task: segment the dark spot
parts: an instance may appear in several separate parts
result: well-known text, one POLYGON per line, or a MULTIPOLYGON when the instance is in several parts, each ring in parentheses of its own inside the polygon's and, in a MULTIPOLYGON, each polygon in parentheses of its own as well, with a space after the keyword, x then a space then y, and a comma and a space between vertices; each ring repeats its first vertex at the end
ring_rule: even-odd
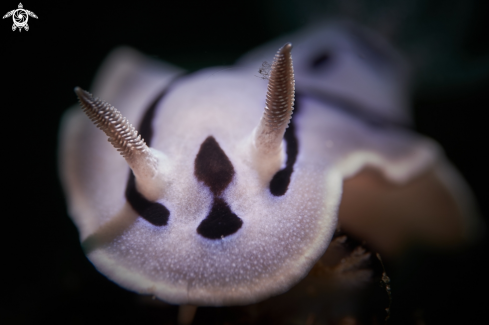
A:
POLYGON ((313 58, 310 65, 311 69, 314 70, 320 69, 325 66, 329 64, 331 60, 331 54, 328 52, 323 52, 313 58))
POLYGON ((215 197, 214 200, 213 205, 209 214, 200 224, 197 229, 197 232, 204 237, 210 239, 220 239, 235 233, 241 228, 243 221, 235 214, 231 210, 228 204, 221 198, 215 197))
POLYGON ((207 186, 208 186, 214 195, 220 195, 225 188, 229 185, 235 173, 231 162, 214 138, 215 137, 210 136, 202 143, 194 163, 194 173, 198 180, 203 182, 207 186))
MULTIPOLYGON (((281 196, 285 194, 288 189, 288 186, 290 182, 291 175, 294 169, 293 168, 297 158, 298 152, 298 141, 295 133, 295 129, 294 118, 292 118, 290 123, 284 134, 284 138, 286 142, 286 153, 287 155, 286 166, 275 174, 270 182, 269 188, 272 195, 277 196, 281 196)), ((296 95, 294 112, 294 116, 297 116, 298 108, 298 95, 296 95)))
POLYGON ((152 202, 146 199, 142 194, 138 192, 135 182, 135 176, 131 170, 126 188, 125 196, 132 208, 143 218, 152 224, 156 226, 163 226, 167 225, 170 213, 168 209, 163 205, 157 202, 152 202))

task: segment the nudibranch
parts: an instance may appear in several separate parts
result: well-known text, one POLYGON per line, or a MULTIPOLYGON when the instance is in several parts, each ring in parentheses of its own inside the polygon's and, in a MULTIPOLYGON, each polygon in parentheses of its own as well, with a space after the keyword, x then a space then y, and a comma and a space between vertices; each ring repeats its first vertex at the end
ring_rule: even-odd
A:
POLYGON ((411 131, 408 107, 407 69, 401 57, 376 35, 355 26, 341 25, 315 28, 270 43, 246 55, 231 69, 211 68, 188 74, 169 64, 149 59, 129 48, 116 49, 109 57, 95 80, 92 94, 80 88, 75 89, 82 108, 73 108, 64 116, 60 136, 60 174, 66 193, 70 216, 78 228, 82 245, 88 258, 100 272, 124 288, 143 294, 153 295, 169 303, 219 306, 253 303, 286 291, 306 275, 324 253, 338 227, 366 240, 381 253, 392 254, 413 240, 438 244, 455 243, 466 238, 471 226, 471 196, 462 179, 448 162, 436 142, 411 131), (276 52, 268 75, 262 78, 255 76, 262 63, 272 58, 276 52))

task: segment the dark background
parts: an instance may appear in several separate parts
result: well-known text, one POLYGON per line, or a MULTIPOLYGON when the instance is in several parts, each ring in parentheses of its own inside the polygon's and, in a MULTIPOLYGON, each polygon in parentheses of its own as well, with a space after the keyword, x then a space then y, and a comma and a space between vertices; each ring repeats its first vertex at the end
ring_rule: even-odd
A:
MULTIPOLYGON (((488 2, 480 1, 357 1, 253 1, 232 2, 117 2, 23 1, 24 8, 33 11, 40 19, 29 18, 30 31, 11 32, 12 18, 0 20, 0 57, 2 85, 0 89, 2 116, 2 152, 3 178, 0 270, 1 280, 0 324, 34 324, 139 323, 152 324, 175 323, 175 310, 143 304, 138 296, 117 286, 98 273, 84 256, 79 244, 77 231, 67 215, 63 195, 58 181, 56 155, 60 117, 76 100, 73 89, 76 85, 88 88, 102 58, 117 45, 129 45, 153 57, 163 59, 190 70, 212 65, 228 65, 246 51, 281 34, 300 28, 313 19, 326 19, 333 16, 349 17, 384 32, 406 54, 416 68, 413 90, 413 103, 417 131, 436 139, 473 189, 484 221, 488 220, 487 186, 488 144, 486 111, 489 88, 488 2)), ((402 273, 391 275, 393 292, 392 324, 467 324, 486 321, 488 304, 487 240, 483 238, 467 249, 445 255, 414 251, 402 273)), ((17 8, 19 0, 1 2, 0 15, 17 8)))

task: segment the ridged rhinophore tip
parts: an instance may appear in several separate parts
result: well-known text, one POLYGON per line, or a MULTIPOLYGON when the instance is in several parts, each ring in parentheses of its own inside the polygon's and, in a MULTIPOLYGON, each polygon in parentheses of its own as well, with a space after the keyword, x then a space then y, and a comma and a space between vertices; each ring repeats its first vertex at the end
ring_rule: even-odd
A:
POLYGON ((291 53, 292 47, 292 43, 287 43, 279 49, 276 54, 271 68, 266 99, 266 104, 262 119, 255 134, 255 145, 261 152, 275 152, 280 148, 283 136, 291 118, 293 109, 295 93, 295 84, 292 58, 291 53))
POLYGON ((279 53, 281 54, 290 53, 293 47, 292 43, 288 42, 279 49, 279 53))
POLYGON ((140 154, 147 153, 148 149, 144 141, 135 129, 123 115, 115 108, 111 105, 97 98, 95 98, 88 92, 79 87, 75 87, 75 92, 79 99, 83 110, 96 126, 106 133, 109 138, 109 142, 127 159, 136 154, 140 154))
POLYGON ((77 96, 82 104, 82 105, 86 104, 85 105, 89 104, 87 103, 94 100, 94 99, 90 93, 77 86, 77 87, 74 88, 74 90, 77 96))
POLYGON ((74 90, 77 96, 80 97, 85 97, 87 96, 87 92, 81 88, 77 86, 77 87, 74 88, 74 90))
POLYGON ((287 127, 291 119, 294 105, 295 93, 295 85, 293 65, 291 53, 292 47, 292 43, 286 43, 276 53, 269 75, 264 111, 258 126, 254 129, 251 148, 251 159, 262 180, 269 182, 272 176, 281 168, 285 154, 282 145, 282 141, 287 127))

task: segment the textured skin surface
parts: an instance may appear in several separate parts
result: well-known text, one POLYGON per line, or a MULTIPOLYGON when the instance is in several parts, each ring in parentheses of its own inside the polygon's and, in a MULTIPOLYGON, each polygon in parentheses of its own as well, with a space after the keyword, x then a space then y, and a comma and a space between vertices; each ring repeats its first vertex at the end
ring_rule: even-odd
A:
MULTIPOLYGON (((301 111, 293 116, 299 150, 287 192, 280 197, 270 194, 269 182, 260 177, 258 168, 249 158, 250 139, 263 114, 267 82, 255 76, 260 64, 248 59, 232 70, 206 69, 176 80, 156 108, 153 124, 154 132, 150 147, 160 159, 159 170, 163 179, 160 189, 152 199, 168 208, 170 214, 167 226, 155 226, 138 216, 127 203, 124 195, 129 169, 125 161, 78 108, 66 115, 62 125, 61 172, 68 199, 70 213, 80 232, 80 238, 90 261, 106 276, 127 289, 153 295, 168 302, 180 304, 213 305, 245 304, 258 301, 285 291, 306 275, 327 247, 336 228, 343 180, 356 174, 366 166, 374 168, 390 182, 402 184, 419 175, 444 159, 435 143, 402 128, 391 127, 383 128, 376 127, 307 93, 321 91, 321 83, 314 83, 318 73, 304 68, 317 46, 307 45, 321 43, 314 34, 295 45, 298 55, 294 57, 297 89, 303 89, 306 95, 299 97, 301 111), (235 173, 229 184, 219 194, 243 223, 238 231, 221 239, 208 239, 198 234, 197 229, 211 210, 213 198, 210 188, 195 176, 195 160, 202 144, 209 136, 213 137, 232 165, 235 173)), ((109 59, 95 83, 94 94, 116 107, 133 125, 138 125, 148 105, 179 71, 175 68, 145 61, 131 50, 121 49, 109 59)), ((348 52, 344 74, 339 66, 338 93, 380 108, 375 114, 382 113, 392 120, 408 121, 402 90, 404 79, 399 78, 399 84, 391 85, 402 69, 375 74, 371 65, 366 67, 348 52), (344 77, 371 84, 373 93, 368 99, 361 84, 345 91, 344 77)), ((340 37, 335 34, 328 39, 322 31, 320 40, 332 47, 340 37)), ((344 34, 344 43, 354 42, 344 34)), ((325 85, 325 92, 336 91, 325 85)))

